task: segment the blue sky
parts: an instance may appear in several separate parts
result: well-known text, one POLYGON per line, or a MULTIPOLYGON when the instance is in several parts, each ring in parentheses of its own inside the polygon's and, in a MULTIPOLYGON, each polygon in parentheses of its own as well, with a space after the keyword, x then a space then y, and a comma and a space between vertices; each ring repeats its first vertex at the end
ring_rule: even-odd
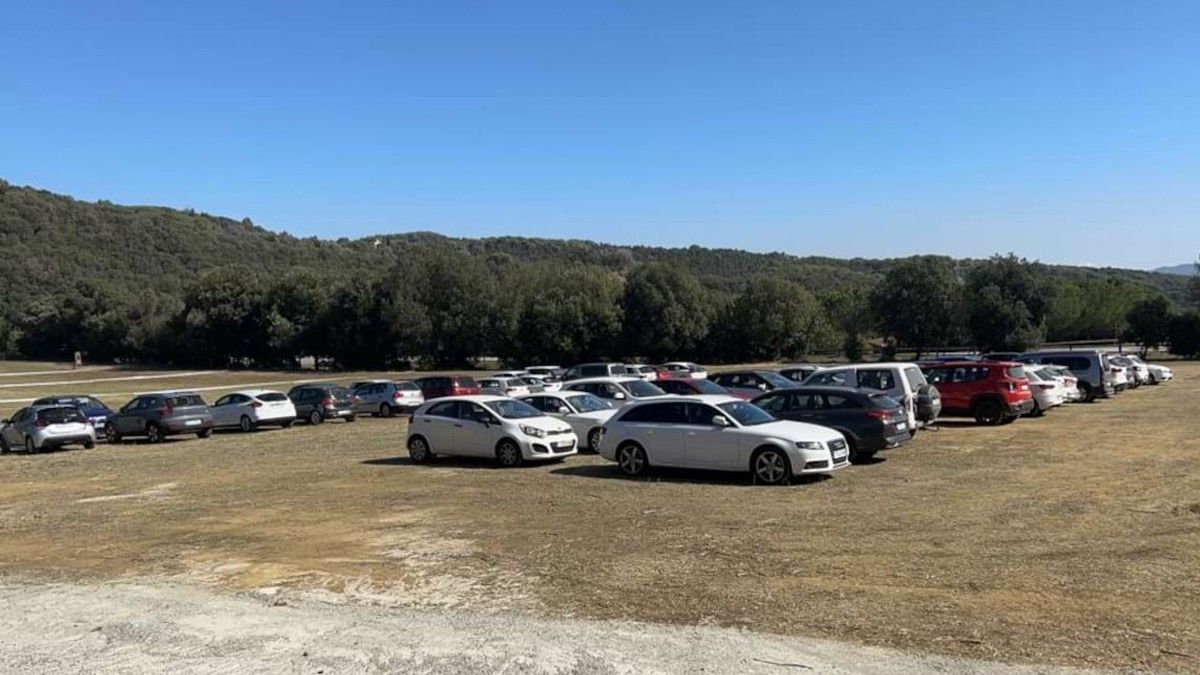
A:
POLYGON ((1007 251, 1048 261, 1146 267, 1190 261, 1200 250, 1200 4, 1193 2, 799 2, 221 2, 101 2, 6 3, 0 28, 0 177, 87 199, 190 207, 297 234, 330 237, 426 229, 459 236, 526 235, 679 246, 694 244, 841 257, 884 257, 926 252, 976 257, 1007 251))

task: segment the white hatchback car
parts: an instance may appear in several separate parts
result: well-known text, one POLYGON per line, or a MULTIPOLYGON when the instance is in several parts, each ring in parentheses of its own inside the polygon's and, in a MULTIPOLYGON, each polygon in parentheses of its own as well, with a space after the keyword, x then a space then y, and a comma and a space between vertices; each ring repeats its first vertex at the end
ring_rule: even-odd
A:
POLYGON ((477 395, 440 398, 427 403, 416 410, 409 426, 407 445, 412 462, 426 462, 439 455, 495 458, 501 466, 514 467, 526 461, 557 460, 577 453, 578 439, 568 422, 548 416, 522 401, 502 396, 477 395))
POLYGON ((830 473, 849 465, 848 445, 842 434, 827 427, 792 421, 779 420, 755 405, 729 396, 703 395, 639 403, 624 408, 603 429, 599 451, 603 457, 616 462, 623 473, 632 476, 641 475, 649 466, 691 468, 751 473, 756 483, 773 484, 788 483, 793 476, 830 473))
POLYGON ((254 389, 235 392, 219 397, 210 408, 214 428, 238 428, 244 432, 252 431, 261 426, 279 426, 283 428, 290 428, 296 420, 296 410, 294 404, 284 393, 278 391, 254 389))
POLYGON ((1027 416, 1040 416, 1050 409, 1062 405, 1066 399, 1066 389, 1064 384, 1053 371, 1049 371, 1041 367, 1028 365, 1024 367, 1030 382, 1030 388, 1034 401, 1034 409, 1027 416))
POLYGON ((562 419, 570 424, 579 439, 583 439, 583 447, 594 452, 598 452, 602 426, 617 412, 612 405, 590 393, 579 391, 553 392, 548 391, 519 398, 548 415, 562 419))

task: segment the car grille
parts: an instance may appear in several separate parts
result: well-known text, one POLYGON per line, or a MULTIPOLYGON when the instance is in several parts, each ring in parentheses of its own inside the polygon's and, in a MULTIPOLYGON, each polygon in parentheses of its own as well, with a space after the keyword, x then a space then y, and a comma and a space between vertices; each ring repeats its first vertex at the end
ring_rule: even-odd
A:
POLYGON ((842 450, 846 448, 846 444, 845 440, 841 439, 837 439, 829 443, 830 450, 835 452, 842 450))
POLYGON ((560 430, 556 431, 548 431, 547 436, 567 435, 573 432, 570 430, 560 430))

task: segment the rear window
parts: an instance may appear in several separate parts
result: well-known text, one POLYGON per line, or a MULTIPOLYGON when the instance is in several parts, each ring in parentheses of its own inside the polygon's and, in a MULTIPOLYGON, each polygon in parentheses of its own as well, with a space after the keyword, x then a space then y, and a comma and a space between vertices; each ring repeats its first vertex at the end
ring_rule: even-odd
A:
POLYGON ((331 387, 330 392, 333 397, 337 399, 342 399, 349 398, 351 395, 350 391, 347 388, 338 386, 339 387, 331 387))
POLYGON ((71 407, 63 407, 59 408, 51 408, 38 411, 37 416, 38 421, 43 423, 50 424, 76 423, 86 421, 83 415, 77 408, 71 407))
POLYGON ((479 386, 473 377, 457 377, 453 379, 453 385, 462 388, 471 388, 479 386))
POLYGON ((899 403, 886 394, 876 393, 868 396, 869 401, 873 407, 881 409, 895 409, 900 407, 899 403))
POLYGON ((200 395, 181 395, 170 397, 173 407, 205 406, 206 404, 200 395))
POLYGON ((655 396, 660 396, 666 393, 658 387, 645 381, 638 380, 625 383, 625 385, 633 396, 637 398, 655 396))
POLYGON ((1019 366, 1011 367, 1006 370, 1008 377, 1016 379, 1026 379, 1027 377, 1024 367, 1019 366))
POLYGON ((396 390, 405 391, 419 391, 419 387, 415 383, 406 381, 401 381, 395 383, 396 390))
POLYGON ((259 400, 267 402, 275 402, 288 400, 286 396, 281 393, 264 393, 257 396, 259 400))
POLYGON ((699 379, 697 380, 690 380, 691 384, 697 388, 702 394, 710 394, 719 395, 728 394, 727 390, 715 383, 708 380, 699 379))

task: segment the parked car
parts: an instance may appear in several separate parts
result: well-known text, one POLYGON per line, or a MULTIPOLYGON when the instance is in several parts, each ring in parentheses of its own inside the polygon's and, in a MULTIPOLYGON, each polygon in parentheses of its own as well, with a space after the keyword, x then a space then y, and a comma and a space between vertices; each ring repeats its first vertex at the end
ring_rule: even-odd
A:
POLYGON ((587 392, 575 391, 566 392, 547 392, 525 396, 520 399, 549 416, 562 419, 570 425, 580 441, 581 447, 597 453, 602 427, 617 411, 610 403, 587 392))
POLYGON ((518 378, 483 378, 478 381, 480 393, 484 395, 503 396, 513 397, 526 395, 531 393, 528 385, 518 378))
POLYGON ((1031 391, 1034 401, 1034 409, 1028 413, 1028 416, 1035 417, 1042 416, 1049 410, 1064 404, 1066 399, 1064 384, 1052 373, 1047 372, 1040 366, 1026 366, 1025 370, 1029 376, 1031 391))
MULTIPOLYGON (((723 387, 708 379, 695 379, 690 378, 672 378, 656 381, 655 385, 667 393, 684 396, 706 395, 723 395, 730 396, 734 394, 723 387)), ((741 399, 741 396, 734 396, 741 399)))
POLYGON ((1149 383, 1155 385, 1169 381, 1173 378, 1173 371, 1168 367, 1158 364, 1146 363, 1149 375, 1149 383))
POLYGON ((924 367, 923 372, 928 382, 935 386, 940 393, 943 407, 942 415, 972 416, 979 424, 992 425, 1009 423, 1034 410, 1034 401, 1029 379, 1022 364, 1014 362, 974 361, 958 361, 941 363, 924 367))
POLYGON ((94 448, 96 439, 93 427, 80 409, 73 405, 50 404, 46 405, 33 405, 17 410, 11 418, 0 421, 0 452, 6 453, 18 447, 31 454, 44 450, 56 449, 68 445, 81 445, 88 450, 94 448))
POLYGON ((779 369, 778 372, 781 376, 798 383, 803 381, 808 377, 819 370, 828 367, 814 364, 790 364, 779 369))
POLYGON ((561 379, 565 382, 583 379, 601 377, 617 377, 638 376, 638 374, 630 372, 630 367, 623 363, 611 362, 596 362, 576 365, 566 370, 561 379))
POLYGON ((911 437, 905 412, 899 404, 884 393, 836 387, 801 387, 791 389, 777 390, 760 395, 751 402, 777 418, 821 425, 836 430, 844 436, 848 444, 852 461, 867 461, 880 451, 897 447, 907 442, 911 437))
POLYGON ((816 372, 804 381, 804 386, 835 386, 877 390, 888 394, 905 409, 910 429, 915 433, 919 423, 930 423, 941 413, 942 404, 938 390, 928 383, 919 366, 912 363, 868 363, 833 367, 816 372))
POLYGON ((287 396, 295 406, 296 418, 306 420, 313 425, 318 425, 327 420, 339 419, 353 423, 357 418, 352 394, 346 387, 329 383, 310 383, 296 386, 289 390, 287 396))
POLYGON ((1120 367, 1125 368, 1129 381, 1130 386, 1137 387, 1149 382, 1149 371, 1145 364, 1134 360, 1134 357, 1123 354, 1109 354, 1109 361, 1120 367))
POLYGON ((171 436, 195 433, 201 439, 211 435, 214 424, 210 409, 198 392, 172 391, 137 395, 117 412, 109 428, 108 441, 117 442, 130 437, 145 437, 151 442, 160 442, 171 436))
POLYGON ((753 404, 730 396, 702 396, 638 403, 623 409, 603 428, 599 452, 606 459, 617 462, 619 469, 628 476, 638 476, 651 467, 675 467, 751 473, 756 483, 785 484, 794 476, 829 473, 849 465, 849 446, 842 434, 826 427, 799 422, 780 420, 753 404))
POLYGON ((31 405, 36 406, 63 405, 76 406, 88 420, 97 436, 107 435, 106 429, 116 414, 104 403, 94 396, 88 395, 57 395, 36 399, 31 405))
POLYGON ((730 395, 748 400, 764 392, 773 390, 790 388, 795 386, 796 382, 783 377, 774 371, 764 370, 748 370, 744 371, 728 371, 714 374, 709 376, 709 380, 725 388, 730 395))
POLYGON ((1051 374, 1062 383, 1064 390, 1063 392, 1065 401, 1069 402, 1073 402, 1081 400, 1081 393, 1078 387, 1078 380, 1070 370, 1064 366, 1054 365, 1041 365, 1042 372, 1051 374))
POLYGON ((395 380, 379 379, 352 383, 350 388, 353 399, 353 406, 356 414, 370 414, 380 417, 390 417, 397 414, 410 413, 426 401, 420 388, 413 382, 405 380, 395 380))
POLYGON ((262 426, 278 426, 289 429, 294 423, 296 418, 296 409, 287 396, 281 392, 269 390, 256 389, 235 392, 219 397, 210 408, 214 428, 238 428, 244 432, 250 432, 262 426))
POLYGON ((649 365, 631 365, 626 367, 630 370, 630 373, 646 381, 654 382, 660 379, 665 374, 666 378, 671 376, 670 371, 659 366, 649 365))
POLYGON ((666 392, 656 385, 634 377, 599 377, 566 382, 563 391, 584 391, 611 402, 617 407, 636 401, 668 396, 666 392))
POLYGON ((560 380, 565 370, 557 365, 534 365, 526 367, 524 371, 532 375, 542 376, 552 380, 560 380))
POLYGON ((1068 367, 1078 380, 1078 385, 1084 401, 1091 402, 1098 398, 1110 398, 1115 392, 1113 375, 1104 353, 1095 349, 1072 350, 1038 351, 1021 354, 1016 360, 1024 363, 1061 365, 1068 367))
POLYGON ((426 462, 439 455, 450 455, 494 458, 501 466, 514 467, 528 461, 561 459, 577 453, 578 437, 567 422, 546 415, 523 401, 501 396, 458 396, 431 401, 417 409, 410 424, 407 445, 411 460, 416 463, 426 462))
POLYGON ((679 361, 663 363, 661 367, 671 372, 673 377, 689 377, 693 379, 708 379, 708 373, 704 367, 693 362, 679 361))
POLYGON ((414 383, 420 388, 426 401, 436 398, 452 396, 473 395, 479 394, 480 390, 478 384, 474 378, 469 376, 429 376, 416 379, 414 383))
POLYGON ((530 393, 542 392, 547 389, 546 383, 543 379, 536 376, 528 375, 517 378, 520 381, 529 389, 530 393))

